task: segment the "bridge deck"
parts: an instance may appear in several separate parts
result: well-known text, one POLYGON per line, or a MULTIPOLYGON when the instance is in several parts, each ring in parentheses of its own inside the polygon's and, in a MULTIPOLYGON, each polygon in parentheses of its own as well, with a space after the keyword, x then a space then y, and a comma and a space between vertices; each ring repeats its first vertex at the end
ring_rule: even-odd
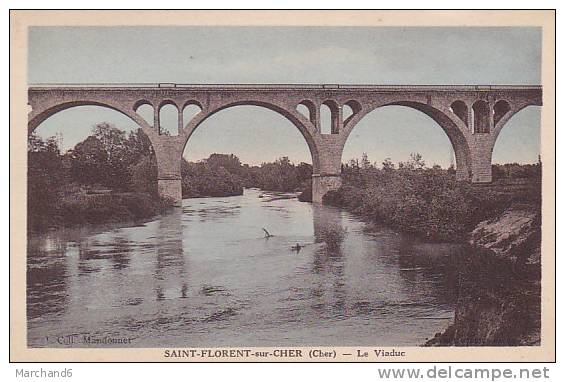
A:
POLYGON ((29 90, 39 89, 43 90, 48 89, 151 89, 159 88, 170 89, 232 90, 333 90, 372 91, 481 91, 504 90, 542 90, 541 85, 379 85, 357 84, 186 84, 164 83, 100 83, 94 84, 64 83, 39 83, 37 84, 29 84, 29 90))

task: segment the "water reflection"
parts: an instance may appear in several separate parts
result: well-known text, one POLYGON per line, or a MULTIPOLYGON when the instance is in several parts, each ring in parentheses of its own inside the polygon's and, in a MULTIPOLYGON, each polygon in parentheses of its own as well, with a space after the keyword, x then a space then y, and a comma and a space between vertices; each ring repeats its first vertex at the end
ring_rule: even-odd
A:
POLYGON ((317 276, 311 292, 314 304, 311 308, 321 315, 328 315, 336 317, 342 317, 346 315, 346 296, 344 276, 344 261, 342 249, 342 244, 347 233, 343 225, 342 212, 335 208, 312 205, 314 234, 315 242, 320 244, 314 252, 312 264, 312 272, 317 276))
POLYGON ((104 262, 99 262, 96 260, 108 260, 114 270, 124 270, 128 267, 133 251, 135 245, 126 238, 120 236, 116 236, 107 242, 101 242, 97 240, 85 240, 78 238, 76 245, 78 249, 79 259, 78 269, 79 275, 83 275, 101 271, 104 267, 104 262))
POLYGON ((434 296, 434 303, 448 306, 457 299, 458 293, 460 259, 465 258, 466 253, 469 249, 465 246, 447 243, 426 243, 406 237, 401 243, 399 249, 399 267, 401 276, 409 293, 425 294, 434 296))
POLYGON ((29 319, 34 319, 46 314, 52 314, 59 315, 63 313, 68 301, 67 284, 64 282, 69 272, 68 264, 65 260, 68 242, 61 237, 47 235, 44 239, 32 237, 28 241, 27 284, 27 315, 29 319))
POLYGON ((186 298, 188 287, 186 281, 187 275, 186 268, 185 255, 183 249, 182 208, 176 208, 161 217, 158 224, 158 232, 156 236, 156 251, 155 284, 155 292, 157 301, 162 299, 179 297, 186 298))

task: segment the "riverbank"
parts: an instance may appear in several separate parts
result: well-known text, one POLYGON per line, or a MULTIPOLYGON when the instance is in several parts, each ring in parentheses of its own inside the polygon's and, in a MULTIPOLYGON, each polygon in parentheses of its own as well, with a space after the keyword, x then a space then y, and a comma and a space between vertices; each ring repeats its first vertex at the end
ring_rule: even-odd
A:
POLYGON ((396 169, 392 164, 385 162, 381 169, 369 164, 363 166, 347 164, 342 169, 342 186, 338 189, 327 193, 323 198, 323 203, 344 209, 368 220, 384 224, 396 230, 430 241, 455 242, 466 242, 468 236, 479 223, 496 217, 512 206, 518 204, 525 204, 539 209, 541 204, 541 183, 536 172, 527 178, 513 179, 500 179, 490 184, 478 185, 457 181, 454 170, 445 170, 438 167, 427 168, 417 155, 410 162, 400 163, 396 169))
POLYGON ((495 218, 479 223, 470 235, 469 242, 476 251, 462 259, 459 278, 459 294, 454 321, 443 333, 436 333, 435 337, 426 342, 424 346, 531 346, 540 344, 541 318, 541 216, 539 210, 529 204, 515 204, 495 218))
POLYGON ((72 193, 60 196, 55 204, 51 206, 49 213, 44 215, 34 214, 33 211, 28 211, 28 230, 41 232, 56 227, 67 227, 113 223, 129 223, 143 221, 154 217, 171 207, 170 202, 150 193, 134 192, 121 192, 107 191, 90 193, 80 188, 72 193))
POLYGON ((353 162, 343 167, 343 184, 339 189, 325 194, 323 203, 345 209, 367 220, 384 224, 394 229, 430 242, 439 241, 471 244, 472 250, 458 259, 453 271, 458 278, 456 311, 454 322, 445 330, 426 342, 424 346, 515 346, 540 344, 541 269, 540 265, 541 243, 541 165, 517 165, 493 166, 493 172, 497 177, 492 184, 476 185, 457 181, 454 172, 436 167, 427 168, 417 155, 408 162, 400 163, 397 167, 386 161, 380 169, 366 162, 361 164, 353 162))

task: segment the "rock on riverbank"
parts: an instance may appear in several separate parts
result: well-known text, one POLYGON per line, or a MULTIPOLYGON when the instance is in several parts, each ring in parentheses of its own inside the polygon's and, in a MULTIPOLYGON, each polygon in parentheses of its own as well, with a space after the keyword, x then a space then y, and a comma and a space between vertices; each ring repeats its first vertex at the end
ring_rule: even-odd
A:
POLYGON ((479 223, 473 231, 469 241, 471 245, 482 249, 491 251, 500 258, 522 265, 539 265, 541 256, 541 217, 539 211, 531 206, 527 205, 517 205, 509 208, 496 218, 479 223))
POLYGON ((509 346, 540 345, 540 282, 541 222, 539 209, 531 205, 514 205, 495 218, 479 223, 470 235, 469 243, 476 249, 461 263, 459 294, 454 323, 442 333, 438 333, 424 346, 509 346))

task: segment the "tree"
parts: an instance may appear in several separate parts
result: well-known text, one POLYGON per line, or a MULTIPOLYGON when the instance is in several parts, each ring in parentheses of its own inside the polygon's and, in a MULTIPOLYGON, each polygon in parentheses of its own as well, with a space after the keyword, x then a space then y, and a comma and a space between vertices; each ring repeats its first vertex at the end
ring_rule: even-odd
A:
POLYGON ((126 147, 126 152, 127 158, 125 159, 129 164, 133 164, 138 161, 145 157, 150 157, 155 155, 153 148, 149 139, 141 129, 139 129, 130 132, 125 143, 126 147))
POLYGON ((128 160, 132 159, 127 137, 125 133, 109 123, 103 122, 94 126, 93 131, 93 136, 101 142, 103 148, 106 152, 107 156, 107 160, 105 168, 107 175, 105 185, 113 189, 125 190, 130 189, 131 183, 130 175, 128 171, 128 160))
POLYGON ((56 139, 53 137, 43 140, 35 134, 31 134, 28 138, 28 174, 27 178, 28 182, 27 194, 28 212, 28 228, 34 229, 46 224, 54 222, 50 218, 56 210, 59 197, 60 190, 64 182, 66 175, 65 169, 62 162, 56 139))
POLYGON ((60 152, 59 147, 58 148, 57 138, 53 136, 48 138, 45 141, 34 132, 28 136, 28 152, 34 152, 32 153, 41 152, 52 152, 59 156, 60 152))
POLYGON ((312 177, 312 165, 309 164, 304 162, 301 162, 296 168, 297 177, 299 182, 310 181, 312 177))
POLYGON ((109 157, 117 157, 125 153, 126 143, 127 138, 125 132, 116 128, 115 126, 106 122, 102 122, 94 126, 92 130, 92 135, 99 140, 104 148, 107 152, 109 157))
POLYGON ((362 154, 361 164, 361 168, 365 170, 369 169, 371 166, 371 164, 368 158, 368 154, 364 152, 362 154))
POLYGON ((395 166, 391 159, 389 158, 384 158, 386 159, 382 162, 382 166, 383 170, 387 171, 394 170, 395 166))
MULTIPOLYGON (((216 163, 212 166, 207 159, 197 163, 188 162, 183 158, 181 164, 182 189, 183 197, 223 196, 228 196, 241 195, 243 192, 243 186, 239 177, 231 173, 226 169, 216 163)), ((217 156, 220 154, 215 154, 214 159, 226 159, 230 156, 217 156)), ((214 160, 210 161, 214 164, 214 160)))
POLYGON ((79 143, 68 153, 71 165, 71 174, 72 180, 84 185, 108 185, 111 181, 112 175, 108 168, 108 154, 100 140, 93 136, 89 136, 83 141, 79 143))
MULTIPOLYGON (((136 165, 143 162, 146 167, 151 161, 155 162, 153 149, 149 140, 141 130, 130 132, 129 135, 108 123, 100 123, 93 127, 92 134, 73 148, 69 154, 73 180, 85 185, 101 185, 118 191, 136 191, 132 171, 137 170, 135 182, 140 185, 140 171, 142 167, 135 169, 136 165), (146 162, 145 158, 149 158, 146 162)), ((151 172, 146 175, 151 177, 146 180, 150 183, 156 182, 156 176, 151 172)), ((142 187, 147 188, 149 183, 142 187)), ((145 169, 150 170, 150 166, 145 169)))
POLYGON ((410 155, 410 159, 409 164, 410 162, 410 167, 414 169, 424 169, 425 167, 425 162, 423 159, 422 155, 418 153, 411 153, 410 155))
POLYGON ((241 172, 241 163, 239 158, 233 154, 224 154, 212 153, 205 161, 209 166, 214 167, 218 167, 216 168, 222 167, 230 173, 238 176, 241 172))
POLYGON ((131 186, 134 191, 148 193, 156 196, 158 191, 157 182, 157 166, 155 156, 144 156, 136 163, 132 163, 129 169, 131 176, 131 186))

